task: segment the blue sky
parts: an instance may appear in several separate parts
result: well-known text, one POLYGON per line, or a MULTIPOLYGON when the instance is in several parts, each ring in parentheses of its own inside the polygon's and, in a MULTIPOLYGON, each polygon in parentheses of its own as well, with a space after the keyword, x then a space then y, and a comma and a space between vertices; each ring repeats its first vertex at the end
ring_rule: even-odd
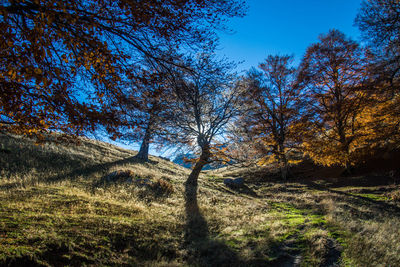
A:
MULTIPOLYGON (((227 25, 233 32, 233 34, 219 33, 220 38, 219 55, 225 55, 228 59, 236 62, 245 61, 236 69, 239 71, 244 71, 257 66, 270 54, 295 54, 296 64, 300 61, 308 46, 317 41, 320 34, 325 33, 334 28, 357 40, 360 34, 357 28, 353 26, 355 17, 361 4, 361 0, 247 0, 248 10, 247 16, 230 20, 227 25)), ((140 144, 124 145, 118 142, 109 142, 132 149, 139 149, 140 144)), ((157 155, 161 154, 154 149, 154 145, 150 145, 150 154, 157 155)), ((160 155, 170 156, 171 151, 166 151, 160 155)))
POLYGON ((244 63, 238 66, 238 70, 246 70, 253 66, 256 66, 265 59, 268 54, 295 54, 296 63, 298 63, 309 45, 317 41, 320 34, 325 33, 334 28, 357 40, 360 34, 357 28, 353 26, 355 17, 361 4, 361 0, 247 0, 248 9, 247 16, 243 18, 236 18, 228 22, 228 27, 235 32, 232 34, 220 33, 220 45, 218 54, 224 55, 229 59, 237 62, 244 61, 244 63))

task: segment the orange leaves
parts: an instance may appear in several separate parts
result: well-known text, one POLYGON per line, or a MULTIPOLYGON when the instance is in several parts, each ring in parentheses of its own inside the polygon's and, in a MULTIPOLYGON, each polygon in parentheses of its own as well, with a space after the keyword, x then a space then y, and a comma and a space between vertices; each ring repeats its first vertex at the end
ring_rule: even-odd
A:
POLYGON ((7 74, 12 80, 15 80, 17 75, 17 71, 13 69, 10 69, 7 74))
POLYGON ((224 164, 229 163, 231 160, 231 158, 229 154, 228 148, 226 145, 218 143, 215 143, 210 146, 210 151, 212 160, 221 162, 224 164))
POLYGON ((64 53, 61 57, 64 62, 66 63, 70 62, 69 61, 66 55, 64 53))
POLYGON ((216 4, 212 1, 201 6, 197 4, 197 0, 189 0, 193 5, 193 10, 188 12, 185 2, 157 1, 141 1, 135 2, 124 0, 118 1, 118 6, 112 1, 97 0, 89 1, 80 0, 72 1, 52 0, 16 1, 4 0, 0 5, 2 34, 0 38, 0 78, 1 88, 7 88, 0 92, 0 116, 4 116, 14 123, 21 133, 32 134, 32 129, 45 130, 49 128, 69 132, 82 132, 95 129, 97 124, 103 124, 112 130, 118 123, 117 115, 118 100, 123 98, 123 90, 128 82, 127 77, 130 72, 136 73, 138 64, 149 57, 156 62, 167 60, 157 56, 160 51, 167 49, 166 40, 174 46, 184 41, 194 47, 199 45, 212 34, 214 27, 204 27, 212 29, 203 36, 194 36, 194 31, 186 27, 209 13, 224 17, 230 16, 234 13, 230 6, 235 0, 226 1, 222 4, 216 4), (81 107, 87 98, 93 106, 81 107), (157 37, 147 39, 149 33, 157 37), (92 97, 99 92, 98 97, 92 97))
POLYGON ((304 131, 303 144, 303 149, 314 161, 328 166, 336 164, 348 167, 355 162, 353 155, 356 149, 361 143, 363 128, 360 119, 368 104, 368 95, 363 85, 368 77, 366 70, 366 63, 363 55, 363 51, 356 42, 348 38, 342 33, 336 30, 332 30, 328 33, 320 36, 320 41, 310 46, 301 64, 299 79, 299 84, 306 89, 308 98, 306 102, 307 113, 314 115, 303 116, 310 121, 304 131))

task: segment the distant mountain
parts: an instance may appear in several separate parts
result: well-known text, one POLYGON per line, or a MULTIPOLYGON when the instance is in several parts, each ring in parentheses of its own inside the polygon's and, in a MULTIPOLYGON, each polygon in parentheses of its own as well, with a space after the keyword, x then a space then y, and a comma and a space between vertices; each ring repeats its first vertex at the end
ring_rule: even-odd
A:
MULTIPOLYGON (((189 153, 183 153, 178 155, 177 155, 173 161, 172 162, 179 165, 189 169, 191 169, 193 165, 193 163, 185 161, 188 159, 195 159, 197 156, 193 154, 189 153)), ((213 163, 215 164, 208 164, 203 167, 203 170, 209 170, 216 169, 226 166, 222 164, 217 164, 213 163)))
POLYGON ((191 168, 193 164, 190 162, 185 161, 185 159, 192 159, 196 158, 196 156, 190 153, 181 153, 183 154, 178 154, 172 162, 179 165, 189 169, 191 168))

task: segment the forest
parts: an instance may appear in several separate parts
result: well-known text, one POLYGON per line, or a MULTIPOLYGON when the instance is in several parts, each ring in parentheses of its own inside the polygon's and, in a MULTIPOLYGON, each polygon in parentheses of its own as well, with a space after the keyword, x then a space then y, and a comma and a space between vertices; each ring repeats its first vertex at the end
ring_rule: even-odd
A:
POLYGON ((260 55, 260 64, 240 73, 235 70, 237 63, 217 54, 220 31, 229 31, 226 21, 246 16, 248 2, 240 0, 139 0, 5 0, 0 3, 0 264, 7 266, 371 266, 399 266, 400 188, 396 185, 400 180, 400 6, 398 0, 363 0, 354 21, 362 35, 358 41, 335 29, 322 33, 310 44, 299 62, 291 55, 282 54, 260 55), (186 169, 150 154, 151 149, 183 149, 196 156, 185 159, 193 167, 186 169), (90 139, 94 138, 141 145, 137 153, 90 139), (246 214, 246 218, 235 218, 234 214, 246 214), (245 227, 247 219, 251 221, 249 229, 245 227), (229 183, 237 178, 238 185, 229 183), (49 235, 42 232, 52 228, 49 235), (85 221, 89 213, 92 221, 85 221))

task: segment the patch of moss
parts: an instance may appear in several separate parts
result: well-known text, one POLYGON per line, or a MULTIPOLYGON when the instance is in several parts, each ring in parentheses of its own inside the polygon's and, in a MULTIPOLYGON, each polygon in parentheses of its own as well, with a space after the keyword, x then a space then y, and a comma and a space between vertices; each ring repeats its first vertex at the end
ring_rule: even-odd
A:
POLYGON ((376 201, 385 201, 390 200, 386 196, 382 194, 364 193, 358 193, 354 194, 351 194, 357 196, 361 196, 361 197, 370 199, 376 201))
POLYGON ((309 218, 310 222, 313 226, 322 226, 326 224, 327 223, 324 215, 315 214, 311 214, 308 218, 309 218))

